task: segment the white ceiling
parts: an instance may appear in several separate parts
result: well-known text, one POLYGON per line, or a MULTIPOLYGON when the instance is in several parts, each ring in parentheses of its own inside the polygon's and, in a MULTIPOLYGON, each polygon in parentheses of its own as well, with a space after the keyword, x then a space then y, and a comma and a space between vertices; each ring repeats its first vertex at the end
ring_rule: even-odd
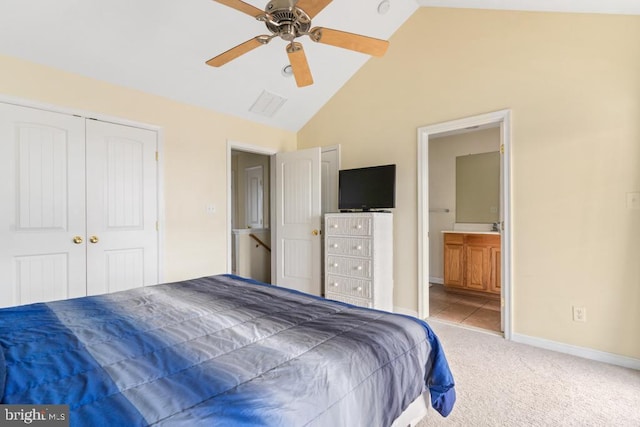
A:
MULTIPOLYGON (((210 0, 1 0, 0 5, 0 53, 20 58, 135 89, 292 131, 299 130, 344 84, 370 57, 366 55, 312 42, 306 37, 301 39, 314 77, 314 85, 298 89, 293 78, 283 76, 280 71, 288 63, 285 51, 286 42, 279 39, 246 54, 220 68, 208 67, 204 61, 259 34, 269 34, 264 25, 245 14, 210 0), (285 97, 286 102, 274 116, 270 118, 248 111, 263 90, 285 97)), ((322 26, 387 39, 421 6, 640 14, 640 0, 390 0, 391 7, 388 13, 381 15, 376 10, 381 0, 335 0, 313 19, 313 26, 322 26)), ((244 0, 262 10, 267 0, 244 0)))

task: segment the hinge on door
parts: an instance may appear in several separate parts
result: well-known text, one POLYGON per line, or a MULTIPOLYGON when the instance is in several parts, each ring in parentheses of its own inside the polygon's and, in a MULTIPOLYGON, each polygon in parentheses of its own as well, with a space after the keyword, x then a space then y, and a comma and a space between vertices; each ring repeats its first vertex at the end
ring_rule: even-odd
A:
POLYGON ((156 221, 156 231, 159 231, 159 221, 156 221))
POLYGON ((157 150, 155 153, 155 160, 158 161, 159 159, 159 154, 157 150))
POLYGON ((501 221, 501 230, 504 231, 504 221, 501 221))
POLYGON ((501 144, 500 149, 501 154, 504 154, 504 150, 505 150, 504 144, 501 144))

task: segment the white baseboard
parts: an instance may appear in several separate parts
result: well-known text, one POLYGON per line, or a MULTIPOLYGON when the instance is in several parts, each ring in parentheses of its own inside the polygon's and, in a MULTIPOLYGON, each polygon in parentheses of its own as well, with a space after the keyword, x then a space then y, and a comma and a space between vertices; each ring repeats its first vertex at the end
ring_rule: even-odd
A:
POLYGON ((513 333, 511 337, 512 341, 534 346, 580 357, 636 370, 640 370, 640 359, 637 359, 593 349, 562 343, 541 338, 534 337, 521 334, 513 333))
POLYGON ((430 275, 429 279, 429 283, 432 283, 444 285, 444 281, 443 278, 435 277, 431 277, 430 275))

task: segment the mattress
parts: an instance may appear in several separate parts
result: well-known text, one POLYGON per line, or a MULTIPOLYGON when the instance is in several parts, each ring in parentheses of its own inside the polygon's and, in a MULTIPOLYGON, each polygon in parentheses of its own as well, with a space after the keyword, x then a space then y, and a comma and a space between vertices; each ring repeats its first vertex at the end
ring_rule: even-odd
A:
POLYGON ((0 309, 0 402, 7 404, 68 404, 70 425, 103 425, 346 426, 389 426, 422 392, 429 391, 432 407, 445 417, 452 410, 455 400, 454 381, 439 340, 426 323, 412 317, 361 308, 230 275, 219 275, 95 296, 0 309))

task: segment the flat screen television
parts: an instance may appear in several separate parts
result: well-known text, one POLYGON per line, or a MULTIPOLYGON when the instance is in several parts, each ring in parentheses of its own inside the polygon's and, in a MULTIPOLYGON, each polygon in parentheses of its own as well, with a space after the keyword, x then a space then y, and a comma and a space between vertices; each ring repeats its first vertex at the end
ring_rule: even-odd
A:
POLYGON ((339 172, 339 201, 338 206, 341 211, 357 210, 368 211, 395 208, 395 196, 396 164, 385 165, 341 170, 339 172))

